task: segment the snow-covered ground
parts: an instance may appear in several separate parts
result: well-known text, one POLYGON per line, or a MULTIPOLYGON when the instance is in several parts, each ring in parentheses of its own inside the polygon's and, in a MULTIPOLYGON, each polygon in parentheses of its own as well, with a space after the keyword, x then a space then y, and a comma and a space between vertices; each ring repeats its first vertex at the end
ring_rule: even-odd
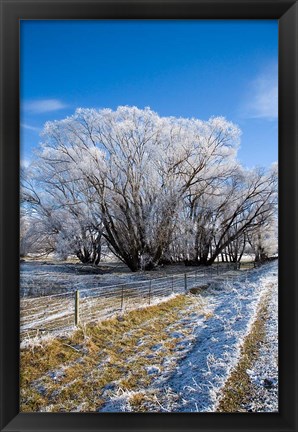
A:
POLYGON ((77 289, 86 289, 103 286, 103 285, 118 284, 129 278, 129 272, 128 268, 119 263, 106 264, 100 267, 93 267, 84 265, 80 263, 74 263, 56 262, 48 260, 46 261, 23 261, 20 265, 20 289, 21 297, 31 297, 47 295, 54 295, 67 292, 71 292, 77 289))
POLYGON ((183 264, 172 265, 161 267, 154 271, 141 271, 133 273, 122 263, 116 262, 102 263, 98 266, 85 265, 81 263, 61 262, 49 261, 23 261, 20 265, 20 289, 21 297, 35 297, 47 295, 54 295, 72 292, 76 290, 82 290, 86 291, 113 285, 116 286, 125 283, 132 283, 180 274, 186 273, 197 272, 199 276, 206 276, 210 274, 221 274, 233 268, 233 264, 226 263, 212 266, 207 268, 195 266, 186 266, 183 264))
POLYGON ((233 270, 233 264, 216 265, 208 268, 200 267, 186 267, 182 265, 167 266, 152 272, 140 272, 132 274, 122 264, 117 263, 99 267, 86 266, 76 263, 22 262, 21 267, 21 331, 22 339, 36 335, 45 336, 49 331, 59 335, 62 330, 73 329, 75 318, 75 299, 74 290, 80 290, 80 308, 79 312, 81 324, 102 320, 121 312, 146 306, 161 301, 173 294, 182 293, 195 287, 239 277, 239 270, 233 270))
POLYGON ((252 385, 253 392, 250 396, 250 403, 245 406, 246 410, 254 412, 278 412, 278 337, 278 291, 276 282, 273 280, 272 291, 268 293, 268 307, 267 318, 265 326, 265 339, 261 344, 259 355, 257 360, 249 371, 245 371, 249 374, 252 385))
MULTIPOLYGON (((240 274, 237 279, 215 283, 211 289, 206 290, 205 296, 208 311, 204 316, 191 312, 188 317, 181 319, 180 327, 187 326, 192 328, 192 336, 182 339, 177 355, 180 359, 179 363, 169 360, 168 365, 165 358, 162 371, 152 360, 151 370, 147 374, 155 374, 156 378, 149 389, 142 389, 146 394, 146 391, 154 392, 156 402, 151 402, 147 411, 176 412, 212 412, 216 411, 223 387, 229 375, 239 360, 241 347, 246 336, 249 332, 257 314, 258 308, 269 295, 270 301, 270 318, 266 325, 266 340, 261 349, 259 360, 254 364, 251 374, 256 390, 253 404, 246 410, 259 411, 277 411, 277 291, 278 271, 277 262, 272 262, 257 269, 240 274)), ((114 393, 109 391, 109 399, 100 410, 105 412, 126 411, 132 411, 129 401, 132 393, 118 388, 114 393)))
MULTIPOLYGON (((252 392, 249 396, 249 403, 242 407, 244 411, 261 412, 278 412, 278 300, 278 262, 274 261, 258 268, 246 271, 226 270, 221 272, 201 270, 188 274, 188 288, 204 286, 193 295, 188 295, 184 306, 179 309, 178 317, 163 328, 163 337, 157 342, 148 331, 145 344, 141 337, 132 354, 124 359, 128 375, 132 373, 136 358, 141 358, 144 363, 143 370, 144 375, 150 377, 150 384, 146 387, 138 386, 132 390, 125 387, 120 380, 112 381, 98 391, 103 402, 97 410, 101 412, 135 411, 135 407, 131 401, 141 393, 145 400, 143 407, 147 412, 215 412, 218 408, 227 380, 239 362, 243 342, 252 329, 260 310, 260 306, 266 304, 266 313, 265 336, 261 342, 258 358, 246 372, 249 376, 252 384, 252 392), (170 345, 174 347, 170 351, 166 347, 170 345)), ((97 283, 104 284, 118 277, 122 280, 129 280, 133 276, 119 269, 119 274, 93 275, 87 274, 83 276, 67 266, 62 265, 59 273, 57 265, 37 265, 27 266, 28 276, 33 275, 41 285, 44 277, 50 281, 64 274, 65 290, 77 280, 81 283, 90 283, 88 293, 82 300, 82 305, 96 306, 95 310, 108 310, 103 297, 93 297, 91 286, 92 280, 96 275, 97 283)), ((36 310, 33 315, 28 315, 30 308, 24 309, 26 315, 21 314, 22 323, 39 320, 43 327, 46 323, 45 306, 45 297, 27 298, 22 299, 23 304, 31 303, 36 310)), ((174 293, 151 299, 151 305, 166 300, 184 292, 184 275, 180 276, 176 275, 157 280, 158 290, 164 291, 167 285, 177 280, 177 289, 174 293)), ((56 314, 64 313, 66 302, 70 301, 69 309, 73 309, 72 300, 67 300, 70 294, 61 295, 48 297, 46 309, 54 309, 56 314)), ((138 279, 135 290, 142 288, 142 282, 147 276, 144 272, 134 276, 138 279)), ((149 305, 140 303, 140 297, 137 297, 133 309, 149 305)), ((139 329, 133 328, 122 337, 127 337, 139 329)), ((105 300, 115 303, 115 296, 105 300)), ((94 371, 90 369, 85 377, 89 374, 93 375, 94 371)), ((156 276, 163 277, 162 269, 156 276)), ((172 268, 172 274, 181 270, 172 268)), ((155 325, 153 318, 148 327, 155 325)), ((62 364, 62 370, 69 366, 62 364)), ((53 410, 50 406, 44 410, 53 410)), ((80 411, 79 405, 74 411, 80 411)))

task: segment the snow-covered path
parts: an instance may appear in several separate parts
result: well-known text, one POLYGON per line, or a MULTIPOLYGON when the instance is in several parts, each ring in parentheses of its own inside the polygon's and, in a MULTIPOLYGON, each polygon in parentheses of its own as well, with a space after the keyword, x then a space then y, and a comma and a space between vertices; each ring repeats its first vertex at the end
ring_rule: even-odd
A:
POLYGON ((250 396, 250 403, 244 407, 246 410, 254 412, 278 412, 278 288, 277 283, 274 283, 272 291, 268 295, 268 308, 265 327, 265 339, 261 344, 257 361, 255 362, 253 366, 248 372, 252 384, 253 392, 250 396))
MULTIPOLYGON (((212 317, 206 321, 202 328, 198 327, 196 331, 196 341, 193 348, 181 362, 170 380, 163 385, 163 393, 169 395, 169 389, 180 397, 175 401, 165 398, 162 404, 166 410, 190 412, 215 411, 220 392, 231 370, 236 364, 239 357, 241 345, 253 322, 259 304, 271 289, 273 285, 277 286, 277 263, 276 262, 250 272, 231 284, 227 283, 215 295, 215 305, 212 317)), ((277 336, 273 327, 272 337, 277 336)))
MULTIPOLYGON (((268 367, 268 356, 274 355, 270 376, 277 380, 276 358, 277 354, 277 274, 278 270, 277 262, 273 262, 239 276, 237 280, 218 283, 205 294, 209 312, 206 319, 193 313, 188 318, 188 324, 193 326, 193 338, 190 345, 185 351, 184 357, 179 361, 174 370, 164 370, 156 379, 149 389, 141 389, 150 392, 154 391, 157 403, 150 406, 150 411, 177 412, 212 412, 216 411, 223 387, 229 375, 239 360, 241 347, 255 320, 259 306, 270 296, 271 317, 267 324, 267 341, 262 348, 259 360, 254 366, 253 373, 257 380, 264 377, 263 369, 268 367)), ((126 411, 130 409, 124 394, 120 399, 115 395, 105 406, 104 411, 126 411)), ((270 411, 270 403, 277 407, 277 391, 268 393, 266 397, 264 410, 270 411)), ((252 411, 257 411, 261 402, 257 402, 252 411)))
POLYGON ((172 401, 164 400, 165 408, 175 411, 194 412, 215 411, 220 392, 231 370, 236 364, 239 357, 241 345, 255 317, 258 306, 272 286, 272 281, 277 282, 277 263, 273 263, 251 272, 231 284, 226 283, 215 296, 215 306, 212 317, 206 321, 202 328, 198 328, 196 332, 196 341, 191 351, 181 362, 170 380, 164 384, 164 392, 169 395, 168 387, 179 396, 172 407, 172 401))

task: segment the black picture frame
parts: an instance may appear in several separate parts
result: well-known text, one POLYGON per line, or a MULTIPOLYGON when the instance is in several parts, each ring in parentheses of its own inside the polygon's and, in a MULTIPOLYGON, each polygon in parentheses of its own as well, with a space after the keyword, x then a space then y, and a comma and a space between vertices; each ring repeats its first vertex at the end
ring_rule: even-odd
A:
POLYGON ((0 425, 1 431, 92 431, 188 431, 192 430, 209 431, 279 431, 288 432, 297 430, 297 383, 298 379, 297 354, 297 252, 297 195, 298 103, 298 3, 291 0, 170 0, 166 1, 98 0, 30 0, 0 0, 1 10, 1 163, 1 347, 1 414, 0 425), (19 19, 105 19, 279 19, 279 239, 279 344, 280 348, 279 367, 280 384, 279 413, 245 413, 225 414, 205 413, 165 414, 143 413, 102 413, 19 413, 19 218, 19 19))

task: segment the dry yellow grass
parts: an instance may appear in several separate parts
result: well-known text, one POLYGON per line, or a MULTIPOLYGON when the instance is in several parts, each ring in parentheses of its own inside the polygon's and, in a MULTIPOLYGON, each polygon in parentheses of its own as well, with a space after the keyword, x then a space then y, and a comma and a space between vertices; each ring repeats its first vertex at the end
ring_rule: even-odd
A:
MULTIPOLYGON (((135 411, 145 411, 146 403, 153 397, 150 392, 146 394, 146 390, 155 378, 154 374, 149 374, 147 368, 153 364, 162 371, 163 367, 163 360, 173 356, 173 361, 178 360, 177 353, 173 353, 179 340, 170 335, 179 324, 179 320, 187 315, 190 307, 194 310, 201 310, 203 304, 190 296, 179 295, 166 302, 153 306, 129 312, 121 316, 101 322, 95 325, 87 325, 79 329, 67 338, 58 338, 44 344, 31 349, 27 348, 21 351, 21 411, 25 412, 40 411, 68 412, 78 410, 86 412, 99 410, 105 402, 105 398, 116 389, 131 392, 130 404, 135 411), (159 349, 154 349, 159 344, 159 349)), ((191 328, 179 326, 179 331, 186 337, 191 335, 191 328)))

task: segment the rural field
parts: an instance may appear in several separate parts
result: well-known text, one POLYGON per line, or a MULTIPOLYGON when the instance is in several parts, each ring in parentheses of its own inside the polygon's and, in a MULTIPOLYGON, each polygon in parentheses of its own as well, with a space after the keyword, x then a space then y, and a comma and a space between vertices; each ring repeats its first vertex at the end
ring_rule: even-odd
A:
POLYGON ((226 20, 137 20, 23 21, 22 28, 24 39, 22 58, 20 198, 20 406, 22 412, 143 412, 154 413, 193 412, 278 412, 278 145, 278 24, 273 20, 226 20))
MULTIPOLYGON (((199 267, 194 277, 192 268, 188 271, 189 290, 177 286, 174 292, 165 291, 152 298, 150 306, 138 296, 127 309, 116 307, 109 317, 100 314, 105 305, 103 294, 98 299, 98 321, 95 317, 90 321, 56 331, 33 332, 30 337, 24 332, 21 351, 21 410, 45 412, 258 412, 276 412, 278 408, 278 394, 277 289, 277 260, 254 269, 234 270, 227 267, 207 272, 199 267)), ((33 263, 34 282, 38 287, 38 279, 42 286, 50 285, 63 274, 61 286, 68 290, 70 286, 79 286, 75 278, 84 279, 85 290, 91 289, 96 285, 108 286, 136 278, 135 291, 138 286, 138 280, 146 280, 146 274, 132 275, 120 268, 101 275, 73 273, 68 266, 33 263)), ((30 263, 23 263, 21 278, 23 286, 29 285, 30 263)), ((155 275, 161 277, 167 273, 179 275, 183 266, 170 266, 155 275)), ((49 296, 34 296, 23 297, 20 302, 40 299, 45 302, 49 296)))

